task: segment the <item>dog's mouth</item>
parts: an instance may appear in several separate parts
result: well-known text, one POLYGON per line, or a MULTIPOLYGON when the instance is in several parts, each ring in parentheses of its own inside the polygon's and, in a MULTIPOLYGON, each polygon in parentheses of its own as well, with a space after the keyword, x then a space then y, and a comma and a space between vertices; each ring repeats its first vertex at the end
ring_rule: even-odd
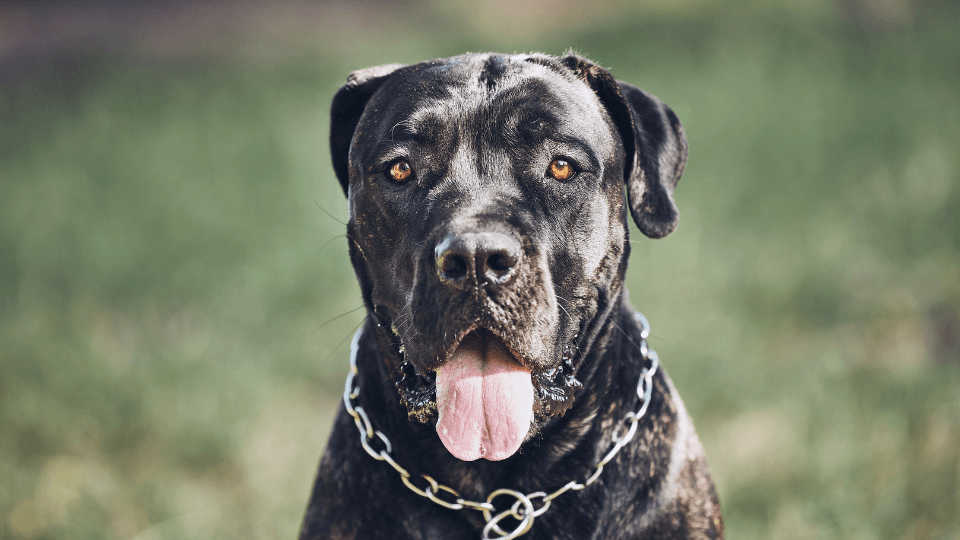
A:
POLYGON ((537 369, 497 333, 486 328, 473 326, 466 330, 448 351, 445 359, 437 369, 421 372, 407 360, 401 364, 396 385, 411 422, 434 426, 447 451, 461 460, 470 461, 482 458, 495 461, 509 458, 537 428, 537 421, 561 415, 572 405, 575 391, 582 386, 574 376, 571 348, 564 354, 560 365, 546 371, 537 369))
POLYGON ((523 364, 518 356, 511 352, 503 340, 488 329, 478 328, 467 333, 450 356, 436 372, 437 433, 448 451, 461 460, 470 461, 482 458, 495 461, 506 459, 516 452, 530 430, 534 419, 534 386, 530 367, 523 364))

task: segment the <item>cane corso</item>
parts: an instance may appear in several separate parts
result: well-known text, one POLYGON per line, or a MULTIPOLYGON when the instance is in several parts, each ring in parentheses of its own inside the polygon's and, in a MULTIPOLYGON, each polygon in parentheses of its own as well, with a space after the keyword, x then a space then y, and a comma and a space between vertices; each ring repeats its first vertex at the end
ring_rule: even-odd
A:
POLYGON ((679 220, 672 193, 686 165, 687 141, 676 114, 656 98, 579 56, 470 54, 406 66, 388 65, 353 72, 333 98, 330 135, 333 167, 349 203, 348 243, 368 316, 353 341, 352 370, 302 526, 301 539, 477 539, 481 538, 592 539, 723 539, 723 526, 717 498, 697 434, 676 390, 646 343, 647 323, 629 304, 623 283, 629 254, 627 209, 643 235, 660 239, 674 230, 679 220))

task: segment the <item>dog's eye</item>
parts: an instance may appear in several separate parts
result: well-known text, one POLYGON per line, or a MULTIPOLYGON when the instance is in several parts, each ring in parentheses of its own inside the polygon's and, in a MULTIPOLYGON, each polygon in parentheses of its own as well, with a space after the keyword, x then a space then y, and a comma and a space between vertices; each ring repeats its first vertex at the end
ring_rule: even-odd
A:
POLYGON ((557 180, 562 181, 566 181, 573 177, 576 171, 572 163, 562 158, 557 158, 551 162, 547 170, 547 174, 557 180))
POLYGON ((392 164, 388 171, 388 173, 392 180, 399 182, 405 182, 413 177, 413 171, 411 165, 405 160, 398 160, 392 164))

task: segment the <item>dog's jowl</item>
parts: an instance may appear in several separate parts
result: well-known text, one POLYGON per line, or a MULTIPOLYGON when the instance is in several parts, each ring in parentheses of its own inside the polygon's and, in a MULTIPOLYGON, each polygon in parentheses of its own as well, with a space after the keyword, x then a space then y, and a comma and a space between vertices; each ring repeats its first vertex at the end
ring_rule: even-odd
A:
POLYGON ((354 72, 333 99, 330 134, 333 166, 349 202, 348 246, 368 315, 353 341, 351 371, 301 530, 302 539, 471 539, 488 538, 591 539, 714 539, 724 537, 719 507, 700 443, 675 388, 646 341, 650 326, 629 304, 623 284, 629 252, 628 219, 632 218, 643 234, 656 239, 673 232, 679 220, 672 193, 684 169, 688 146, 678 117, 659 100, 578 56, 472 54, 407 66, 389 65, 354 72))

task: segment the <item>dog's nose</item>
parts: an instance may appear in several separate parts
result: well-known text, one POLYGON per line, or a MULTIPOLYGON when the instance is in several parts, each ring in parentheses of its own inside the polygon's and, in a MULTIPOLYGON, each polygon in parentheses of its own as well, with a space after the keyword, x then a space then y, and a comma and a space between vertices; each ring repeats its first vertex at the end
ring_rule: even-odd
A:
POLYGON ((511 235, 497 232, 450 234, 440 241, 435 248, 435 253, 439 278, 446 285, 459 286, 472 283, 474 278, 479 283, 501 285, 510 282, 516 273, 516 269, 522 257, 522 247, 519 241, 511 235))

